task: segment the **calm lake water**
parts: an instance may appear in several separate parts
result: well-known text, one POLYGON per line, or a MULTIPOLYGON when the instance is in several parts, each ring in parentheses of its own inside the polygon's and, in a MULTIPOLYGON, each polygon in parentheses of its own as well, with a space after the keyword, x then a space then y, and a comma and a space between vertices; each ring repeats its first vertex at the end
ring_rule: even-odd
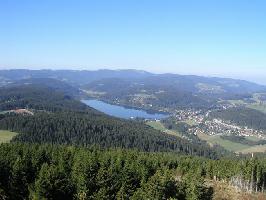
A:
POLYGON ((89 106, 106 114, 117 117, 127 119, 141 117, 139 118, 152 119, 160 119, 165 118, 169 115, 158 113, 154 113, 150 114, 143 110, 139 110, 131 108, 126 108, 122 106, 114 105, 110 104, 97 100, 82 100, 82 102, 89 106))

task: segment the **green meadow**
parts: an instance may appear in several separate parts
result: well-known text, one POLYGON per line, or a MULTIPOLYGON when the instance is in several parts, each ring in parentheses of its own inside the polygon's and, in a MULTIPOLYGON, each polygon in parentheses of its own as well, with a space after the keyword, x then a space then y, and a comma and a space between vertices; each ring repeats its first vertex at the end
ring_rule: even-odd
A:
POLYGON ((17 133, 9 131, 4 130, 0 130, 0 143, 6 143, 10 142, 10 141, 13 137, 17 135, 17 133))

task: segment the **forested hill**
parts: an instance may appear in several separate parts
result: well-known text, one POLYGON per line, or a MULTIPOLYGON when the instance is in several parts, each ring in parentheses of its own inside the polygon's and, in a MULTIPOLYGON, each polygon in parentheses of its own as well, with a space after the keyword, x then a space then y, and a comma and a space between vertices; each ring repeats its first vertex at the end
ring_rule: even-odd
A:
POLYGON ((164 80, 159 80, 149 81, 149 79, 141 80, 127 80, 115 78, 111 79, 105 79, 98 81, 93 82, 83 87, 85 91, 88 91, 88 94, 97 95, 94 97, 106 100, 104 101, 115 102, 118 98, 120 103, 131 106, 140 107, 146 107, 150 105, 154 106, 158 111, 161 108, 183 108, 192 107, 197 108, 208 107, 213 102, 199 96, 193 94, 192 92, 184 90, 180 87, 176 87, 174 83, 163 84, 164 80))
POLYGON ((21 86, 17 85, 13 86, 4 87, 0 88, 0 111, 2 111, 20 108, 26 108, 38 110, 51 111, 63 111, 67 110, 78 111, 83 111, 89 108, 78 101, 73 99, 70 95, 57 91, 51 88, 45 86, 31 85, 23 85, 21 86))
POLYGON ((224 110, 212 112, 210 113, 210 117, 213 118, 219 118, 226 121, 229 121, 237 125, 254 129, 258 130, 262 130, 266 131, 266 114, 256 110, 244 107, 234 107, 236 108, 231 108, 224 110))
POLYGON ((82 91, 77 87, 73 86, 65 81, 61 81, 57 79, 53 78, 27 78, 29 79, 24 79, 18 80, 7 85, 11 86, 9 87, 20 86, 27 86, 44 87, 48 89, 50 89, 54 91, 62 92, 66 95, 74 96, 75 97, 79 97, 83 95, 82 91))
POLYGON ((217 151, 211 148, 205 143, 193 144, 183 139, 164 134, 142 123, 133 121, 124 120, 108 116, 90 108, 80 102, 75 100, 71 97, 49 89, 32 86, 27 86, 3 88, 0 91, 1 96, 0 103, 0 107, 1 111, 10 109, 23 108, 33 109, 34 115, 25 115, 10 113, 0 115, 0 129, 9 130, 20 133, 13 141, 36 143, 42 143, 63 144, 84 146, 97 145, 104 147, 136 148, 145 151, 173 151, 187 154, 204 156, 214 158, 218 158, 223 152, 217 151))
POLYGON ((183 139, 161 133, 143 124, 108 118, 103 116, 76 113, 72 112, 59 112, 50 114, 46 113, 38 113, 33 116, 9 115, 0 120, 0 129, 12 130, 21 133, 12 140, 14 141, 40 143, 63 144, 85 146, 98 145, 106 148, 110 147, 131 148, 136 148, 143 151, 173 151, 187 154, 204 156, 214 158, 218 158, 218 153, 213 150, 206 145, 193 144, 183 139))

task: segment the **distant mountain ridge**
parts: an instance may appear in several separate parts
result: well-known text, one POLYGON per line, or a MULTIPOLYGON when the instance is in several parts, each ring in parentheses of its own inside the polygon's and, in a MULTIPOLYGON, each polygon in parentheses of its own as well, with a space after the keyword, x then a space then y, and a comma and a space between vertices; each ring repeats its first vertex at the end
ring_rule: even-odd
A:
POLYGON ((86 84, 93 81, 105 78, 123 77, 127 78, 131 78, 144 77, 152 75, 152 74, 144 71, 136 70, 113 70, 103 69, 95 71, 83 70, 37 70, 17 69, 14 69, 10 70, 0 70, 0 83, 2 81, 1 80, 12 81, 31 78, 52 78, 68 82, 77 85, 81 85, 86 84))
POLYGON ((130 78, 147 78, 145 77, 154 78, 165 78, 187 80, 193 80, 197 82, 216 82, 222 84, 226 83, 231 84, 241 84, 252 85, 261 88, 261 87, 266 88, 266 87, 252 82, 238 79, 227 78, 211 77, 200 76, 194 75, 182 75, 169 73, 161 74, 156 74, 141 70, 130 69, 118 70, 101 69, 99 70, 52 70, 48 69, 40 70, 16 69, 12 69, 8 70, 0 70, 0 80, 17 80, 31 78, 55 78, 61 80, 65 80, 73 83, 80 84, 85 84, 97 80, 108 78, 121 78, 125 79, 130 78))
POLYGON ((168 91, 175 91, 178 93, 186 93, 186 96, 194 95, 194 97, 199 95, 208 96, 208 98, 233 98, 232 95, 236 95, 251 94, 261 92, 266 92, 266 86, 243 80, 213 77, 206 77, 193 75, 163 74, 155 74, 144 71, 131 69, 125 70, 112 70, 104 69, 95 71, 83 70, 37 70, 15 69, 11 70, 0 70, 0 86, 16 82, 27 82, 27 79, 31 79, 35 82, 41 78, 44 84, 45 79, 50 78, 62 81, 77 88, 92 90, 90 89, 100 89, 102 93, 113 89, 112 87, 108 88, 109 85, 115 86, 114 85, 113 81, 126 83, 118 89, 120 92, 125 90, 129 91, 133 89, 140 89, 143 91, 147 89, 151 89, 155 92, 168 91))

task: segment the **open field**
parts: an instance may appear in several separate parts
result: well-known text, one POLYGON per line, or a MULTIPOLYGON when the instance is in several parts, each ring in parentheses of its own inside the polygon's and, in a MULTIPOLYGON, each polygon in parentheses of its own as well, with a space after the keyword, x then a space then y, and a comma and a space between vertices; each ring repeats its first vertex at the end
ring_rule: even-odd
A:
MULTIPOLYGON (((265 152, 266 150, 266 145, 259 145, 251 146, 238 143, 223 139, 219 136, 210 136, 206 134, 202 133, 199 133, 198 136, 201 139, 206 141, 211 145, 217 144, 221 146, 230 151, 234 151, 234 152, 246 154, 246 153, 265 152)), ((259 138, 254 137, 250 136, 251 137, 245 137, 249 140, 255 141, 259 141, 259 138)))
POLYGON ((244 137, 248 140, 257 142, 261 140, 260 138, 253 136, 246 136, 248 137, 244 137))
POLYGON ((236 105, 243 105, 246 103, 242 100, 228 100, 229 103, 236 105))
POLYGON ((147 124, 148 125, 154 128, 155 129, 162 131, 166 130, 166 129, 162 123, 158 121, 148 121, 147 124))
POLYGON ((264 113, 266 113, 266 104, 261 104, 258 103, 254 104, 250 104, 246 106, 249 108, 254 109, 260 111, 264 113))
POLYGON ((259 152, 264 153, 266 150, 266 145, 255 145, 257 146, 252 146, 246 149, 241 150, 240 152, 245 154, 246 153, 252 153, 259 152))
POLYGON ((244 150, 248 148, 250 148, 250 146, 241 144, 240 143, 236 143, 228 140, 223 139, 219 136, 210 136, 206 134, 202 133, 199 133, 198 136, 201 139, 206 141, 211 145, 217 144, 221 146, 230 151, 238 152, 244 150))
POLYGON ((158 121, 151 121, 147 122, 147 124, 148 125, 154 128, 155 129, 159 130, 166 133, 170 135, 172 135, 176 136, 181 137, 181 134, 176 131, 172 130, 166 129, 162 123, 158 121))
POLYGON ((10 141, 13 137, 17 135, 17 133, 4 130, 0 130, 0 143, 5 143, 10 142, 10 141))
POLYGON ((182 122, 186 123, 191 126, 197 125, 197 123, 193 120, 189 120, 189 119, 182 122))

